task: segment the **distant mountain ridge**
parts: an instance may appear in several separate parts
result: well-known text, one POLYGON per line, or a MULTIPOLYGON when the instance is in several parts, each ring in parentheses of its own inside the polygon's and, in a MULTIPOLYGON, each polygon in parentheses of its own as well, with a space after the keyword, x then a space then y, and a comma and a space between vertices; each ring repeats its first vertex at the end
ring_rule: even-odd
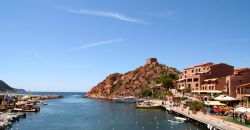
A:
POLYGON ((26 90, 22 89, 18 89, 10 87, 9 85, 4 82, 5 81, 0 80, 0 92, 23 92, 26 90))
POLYGON ((150 58, 152 59, 148 59, 146 64, 132 71, 130 71, 124 74, 119 73, 115 73, 110 75, 106 77, 106 79, 101 82, 97 85, 92 88, 85 96, 85 97, 94 98, 112 98, 120 96, 132 96, 139 97, 143 94, 146 93, 147 96, 147 91, 143 92, 144 90, 157 91, 166 92, 170 88, 174 86, 173 83, 175 83, 176 78, 170 79, 171 83, 172 84, 168 84, 169 80, 163 83, 167 83, 163 85, 161 81, 161 77, 167 77, 172 75, 177 76, 179 72, 177 69, 161 64, 159 64, 155 58, 150 58))

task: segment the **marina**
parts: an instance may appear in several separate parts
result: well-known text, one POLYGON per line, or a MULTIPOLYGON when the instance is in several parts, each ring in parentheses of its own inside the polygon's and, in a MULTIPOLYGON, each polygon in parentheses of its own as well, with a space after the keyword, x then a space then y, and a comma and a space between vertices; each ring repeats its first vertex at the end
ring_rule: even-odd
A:
POLYGON ((36 113, 29 113, 26 118, 20 119, 18 123, 13 123, 11 129, 28 130, 41 129, 45 130, 58 129, 62 130, 75 129, 102 130, 125 130, 129 129, 134 130, 148 130, 167 129, 200 130, 206 130, 207 128, 196 124, 192 122, 178 123, 172 123, 167 120, 175 120, 176 115, 171 114, 167 113, 164 109, 136 109, 135 104, 131 103, 115 103, 111 101, 107 100, 89 99, 85 98, 81 98, 81 93, 77 94, 73 93, 64 93, 65 98, 61 99, 52 100, 48 100, 48 106, 41 106, 40 112, 36 113))
POLYGON ((40 95, 22 94, 0 94, 1 99, 0 101, 1 105, 0 110, 1 110, 0 117, 0 129, 6 129, 10 127, 11 127, 12 123, 14 123, 17 121, 19 121, 19 118, 26 118, 26 114, 31 112, 35 112, 36 113, 40 111, 40 106, 48 104, 44 102, 41 100, 45 100, 61 98, 64 96, 60 95, 40 95))

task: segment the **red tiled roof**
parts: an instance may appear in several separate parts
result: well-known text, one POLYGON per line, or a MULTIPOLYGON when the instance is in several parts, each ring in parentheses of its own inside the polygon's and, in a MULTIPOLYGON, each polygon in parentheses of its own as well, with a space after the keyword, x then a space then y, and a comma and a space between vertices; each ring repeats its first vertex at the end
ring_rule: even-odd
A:
POLYGON ((241 72, 250 71, 250 68, 238 68, 234 69, 234 72, 241 72))
POLYGON ((186 70, 191 69, 197 67, 201 67, 213 65, 215 63, 209 62, 200 64, 190 67, 183 69, 186 70))

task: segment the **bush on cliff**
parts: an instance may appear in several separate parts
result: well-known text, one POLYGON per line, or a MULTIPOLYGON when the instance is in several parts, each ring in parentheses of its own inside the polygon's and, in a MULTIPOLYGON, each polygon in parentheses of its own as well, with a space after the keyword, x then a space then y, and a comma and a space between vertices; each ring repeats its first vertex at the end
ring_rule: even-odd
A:
POLYGON ((166 97, 166 91, 158 90, 157 90, 153 92, 153 96, 151 97, 155 98, 160 99, 165 99, 166 97))
POLYGON ((162 75, 156 78, 155 80, 157 84, 161 84, 166 88, 171 88, 175 85, 173 85, 174 80, 176 80, 178 76, 177 75, 177 74, 170 73, 169 75, 162 75))
POLYGON ((153 90, 151 88, 147 87, 143 89, 142 88, 141 95, 143 97, 151 97, 153 94, 153 90))

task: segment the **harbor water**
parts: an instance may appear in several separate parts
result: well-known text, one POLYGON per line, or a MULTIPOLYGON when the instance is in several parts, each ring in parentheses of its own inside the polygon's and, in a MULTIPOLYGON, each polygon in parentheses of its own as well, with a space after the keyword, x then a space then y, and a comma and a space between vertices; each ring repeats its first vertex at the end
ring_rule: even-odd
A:
MULTIPOLYGON (((47 100, 44 102, 48 102, 48 106, 42 106, 40 112, 36 113, 29 113, 26 118, 21 118, 18 122, 11 124, 13 125, 7 129, 20 130, 172 130, 204 130, 206 129, 198 125, 193 122, 175 123, 168 122, 169 120, 173 120, 175 116, 170 114, 163 110, 154 110, 136 109, 135 104, 113 103, 109 101, 101 100, 89 99, 81 98, 82 93, 57 93, 64 95, 64 99, 47 100)), ((44 94, 50 94, 49 92, 44 94)))

